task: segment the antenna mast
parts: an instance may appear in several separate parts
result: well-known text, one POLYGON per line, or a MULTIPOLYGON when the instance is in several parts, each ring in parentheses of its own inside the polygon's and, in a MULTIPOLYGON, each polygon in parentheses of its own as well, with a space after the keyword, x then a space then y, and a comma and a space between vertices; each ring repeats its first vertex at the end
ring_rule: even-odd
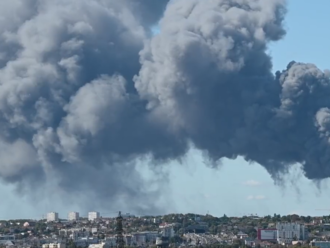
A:
POLYGON ((121 216, 121 212, 119 211, 118 217, 116 219, 116 242, 117 248, 124 248, 125 242, 124 244, 123 233, 123 217, 121 216))

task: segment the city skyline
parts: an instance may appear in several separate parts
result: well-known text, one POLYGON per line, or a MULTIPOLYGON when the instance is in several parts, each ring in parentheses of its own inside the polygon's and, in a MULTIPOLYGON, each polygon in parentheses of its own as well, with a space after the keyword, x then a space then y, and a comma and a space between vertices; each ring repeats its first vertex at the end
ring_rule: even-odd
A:
MULTIPOLYGON (((261 247, 297 245, 305 247, 319 247, 328 248, 330 244, 328 231, 319 232, 319 228, 328 229, 330 216, 316 217, 305 217, 296 215, 284 216, 277 215, 261 217, 253 216, 245 216, 241 218, 224 216, 220 217, 214 217, 209 215, 199 216, 192 214, 173 214, 154 217, 152 216, 122 218, 120 214, 114 218, 100 218, 93 221, 81 219, 72 222, 62 221, 35 221, 31 220, 25 221, 0 221, 0 245, 23 247, 29 246, 47 248, 85 247, 92 248, 110 248, 115 246, 120 248, 125 245, 129 247, 154 246, 165 248, 171 245, 178 244, 185 247, 194 247, 202 245, 204 247, 225 246, 229 248, 236 248, 242 245, 249 247, 261 247)), ((57 215, 53 211, 50 215, 57 215)))

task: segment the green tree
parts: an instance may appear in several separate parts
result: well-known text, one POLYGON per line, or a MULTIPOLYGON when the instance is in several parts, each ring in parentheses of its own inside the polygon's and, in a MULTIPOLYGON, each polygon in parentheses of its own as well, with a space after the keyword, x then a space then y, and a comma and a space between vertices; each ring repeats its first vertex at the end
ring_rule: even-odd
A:
POLYGON ((73 240, 71 238, 68 242, 67 247, 70 248, 77 248, 77 247, 73 240))
POLYGON ((179 236, 175 236, 171 238, 170 238, 169 242, 172 243, 181 243, 182 242, 182 238, 179 236))

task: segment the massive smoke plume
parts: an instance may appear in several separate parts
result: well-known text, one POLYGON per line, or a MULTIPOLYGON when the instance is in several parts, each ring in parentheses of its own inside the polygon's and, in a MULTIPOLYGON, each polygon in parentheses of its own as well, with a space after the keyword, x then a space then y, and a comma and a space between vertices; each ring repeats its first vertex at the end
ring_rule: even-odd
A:
POLYGON ((246 160, 260 163, 274 176, 296 163, 302 164, 307 178, 322 179, 330 176, 329 162, 330 158, 330 86, 329 73, 320 71, 315 65, 291 62, 286 69, 273 75, 271 59, 267 53, 267 45, 285 36, 283 21, 286 10, 284 0, 82 0, 2 0, 0 4, 0 176, 4 181, 16 184, 23 192, 50 183, 60 192, 87 195, 116 202, 122 196, 126 196, 140 208, 152 208, 150 197, 155 196, 136 168, 136 160, 151 158, 152 164, 161 165, 172 160, 178 160, 186 154, 191 144, 202 152, 214 163, 222 159, 243 156, 246 160), (159 22, 160 33, 152 37, 150 28, 159 22))

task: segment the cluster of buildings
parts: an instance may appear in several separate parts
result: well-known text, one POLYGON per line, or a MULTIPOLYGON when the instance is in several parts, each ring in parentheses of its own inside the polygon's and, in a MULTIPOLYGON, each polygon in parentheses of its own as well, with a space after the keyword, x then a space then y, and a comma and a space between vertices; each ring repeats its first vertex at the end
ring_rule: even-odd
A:
MULTIPOLYGON (((61 241, 70 240, 74 243, 76 247, 102 248, 115 247, 116 245, 116 235, 108 235, 102 238, 97 234, 103 233, 107 228, 108 221, 98 221, 99 213, 95 212, 92 212, 87 216, 94 221, 97 221, 97 225, 90 227, 86 227, 86 226, 78 228, 75 227, 71 228, 66 228, 60 229, 56 238, 57 242, 53 243, 47 243, 42 245, 42 248, 65 248, 65 244, 61 241)), ((159 243, 174 237, 175 235, 174 228, 175 224, 169 224, 165 223, 159 225, 159 231, 142 231, 138 232, 126 233, 123 235, 124 241, 126 245, 131 247, 136 246, 142 246, 146 244, 154 244, 159 243)))
MULTIPOLYGON (((49 212, 48 214, 47 212, 46 218, 47 222, 55 222, 59 221, 59 214, 56 212, 49 212)), ((87 219, 90 221, 94 221, 101 218, 100 212, 94 211, 90 212, 88 212, 88 214, 87 219)), ((79 212, 69 212, 68 215, 67 220, 70 221, 78 221, 80 218, 79 212)), ((122 216, 126 218, 129 217, 134 217, 134 216, 128 213, 127 213, 122 216)))
MULTIPOLYGON (((69 228, 63 228, 58 230, 58 235, 53 235, 49 242, 42 244, 42 248, 66 248, 64 244, 68 243, 63 241, 71 240, 74 243, 76 247, 103 248, 113 247, 116 246, 116 238, 115 234, 102 237, 99 235, 106 233, 110 228, 111 230, 110 224, 114 222, 114 218, 102 218, 99 212, 93 211, 87 213, 87 221, 91 224, 87 224, 86 220, 80 216, 78 212, 69 212, 67 219, 61 221, 62 224, 66 222, 71 223, 86 223, 86 225, 82 225, 69 228)), ((158 231, 140 231, 128 233, 125 233, 123 238, 126 246, 142 246, 146 244, 157 244, 163 246, 163 244, 168 244, 168 241, 176 235, 174 229, 176 224, 160 223, 158 231)), ((60 221, 58 212, 49 212, 46 216, 46 222, 55 225, 60 221)), ((131 218, 135 218, 135 216, 128 213, 123 215, 122 216, 126 219, 131 218)), ((159 220, 157 218, 153 218, 151 222, 157 225, 159 220)))
MULTIPOLYGON (((317 223, 313 220, 306 222, 302 219, 297 221, 266 218, 248 217, 243 218, 231 217, 218 218, 207 216, 202 218, 191 215, 173 215, 153 217, 136 217, 126 213, 123 223, 123 239, 127 247, 146 247, 150 246, 167 247, 170 243, 176 246, 195 247, 193 246, 225 245, 229 246, 237 244, 253 247, 270 247, 275 244, 286 246, 297 244, 307 244, 314 247, 325 248, 330 248, 330 226, 328 233, 324 232, 317 234, 318 230, 325 229, 326 224, 317 223)), ((116 247, 117 219, 102 217, 99 212, 90 212, 82 218, 77 211, 68 213, 67 219, 59 219, 59 214, 51 211, 47 216, 46 220, 23 222, 14 221, 0 222, 0 244, 10 248, 70 248, 74 247, 91 248, 109 248, 116 247)), ((330 222, 330 216, 326 222, 330 222)))
MULTIPOLYGON (((76 220, 79 215, 78 213, 69 213, 67 220, 58 221, 58 213, 52 212, 47 214, 47 222, 39 222, 42 225, 46 224, 46 228, 43 234, 34 233, 33 236, 31 231, 27 231, 31 234, 26 238, 19 237, 19 235, 0 235, 0 246, 2 245, 8 248, 67 248, 71 242, 74 243, 75 247, 90 248, 105 248, 116 247, 116 235, 115 228, 113 227, 116 221, 115 218, 101 218, 99 212, 91 212, 87 215, 89 220, 68 221, 71 220, 76 220)), ((159 225, 158 230, 148 231, 125 232, 123 236, 126 246, 135 247, 140 247, 149 244, 164 243, 168 244, 168 240, 175 236, 175 232, 174 230, 175 224, 170 224, 164 223, 159 225)), ((29 230, 34 230, 39 223, 30 221, 31 225, 19 225, 29 230)), ((132 218, 131 220, 127 220, 127 222, 132 222, 132 218)), ((15 225, 20 223, 11 223, 15 225)))
MULTIPOLYGON (((47 222, 55 222, 59 221, 59 214, 56 212, 49 212, 51 213, 47 213, 46 218, 47 222)), ((67 214, 69 215, 68 216, 67 220, 71 221, 75 221, 79 220, 80 217, 78 212, 71 212, 67 214)), ((89 212, 88 215, 88 219, 89 221, 93 221, 100 218, 100 214, 101 213, 93 211, 95 212, 89 212)))
POLYGON ((276 224, 276 228, 258 229, 257 234, 257 239, 263 241, 270 241, 275 242, 275 241, 280 244, 292 244, 292 242, 297 241, 304 241, 308 239, 308 231, 304 224, 297 223, 293 223, 287 222, 289 223, 278 223, 276 224))
MULTIPOLYGON (((285 246, 300 243, 305 243, 308 239, 308 230, 304 224, 299 223, 283 222, 275 224, 277 225, 273 228, 256 228, 257 233, 257 237, 252 237, 242 231, 238 231, 235 235, 231 230, 223 231, 216 235, 209 234, 208 232, 201 232, 201 227, 198 232, 196 230, 192 232, 188 231, 184 236, 187 240, 191 240, 189 246, 201 245, 203 246, 213 244, 222 243, 220 244, 233 245, 235 240, 239 240, 243 242, 246 246, 255 247, 259 246, 264 247, 268 247, 274 244, 279 244, 285 246)), ((328 247, 319 247, 322 248, 330 248, 330 241, 328 247)), ((314 243, 318 244, 316 240, 314 243)))

